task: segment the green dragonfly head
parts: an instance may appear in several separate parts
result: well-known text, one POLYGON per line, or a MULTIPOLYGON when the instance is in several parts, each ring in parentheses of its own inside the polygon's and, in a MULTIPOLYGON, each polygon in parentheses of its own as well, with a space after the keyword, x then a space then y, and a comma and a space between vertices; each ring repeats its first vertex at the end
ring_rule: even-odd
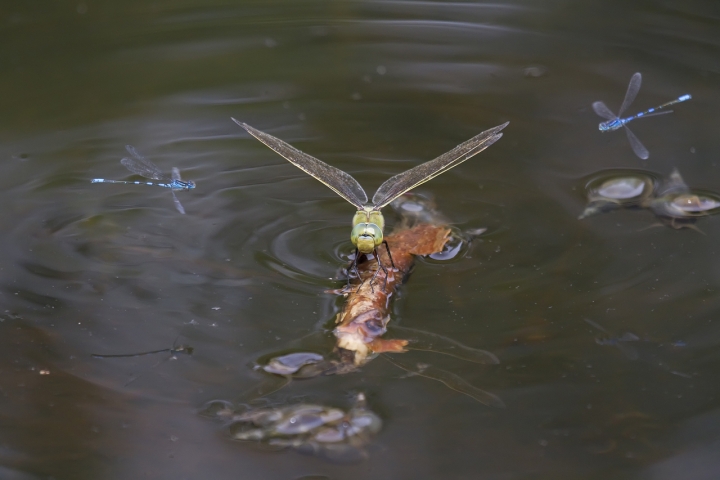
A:
POLYGON ((351 234, 351 240, 361 253, 368 254, 372 253, 376 247, 380 245, 383 241, 383 233, 377 224, 370 223, 359 223, 353 227, 351 234))
POLYGON ((358 210, 353 219, 353 229, 351 235, 351 240, 361 253, 368 254, 373 252, 373 250, 383 242, 383 238, 384 218, 381 212, 370 207, 364 207, 363 210, 358 210))

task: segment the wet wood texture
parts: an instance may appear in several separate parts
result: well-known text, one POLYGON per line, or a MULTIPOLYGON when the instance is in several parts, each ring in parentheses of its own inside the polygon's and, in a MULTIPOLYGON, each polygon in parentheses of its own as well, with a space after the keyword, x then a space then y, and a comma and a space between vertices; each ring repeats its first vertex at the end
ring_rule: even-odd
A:
POLYGON ((337 347, 347 352, 352 352, 355 364, 363 364, 371 353, 394 352, 403 352, 407 344, 406 340, 385 340, 380 337, 385 333, 389 317, 390 302, 395 292, 410 272, 416 255, 428 255, 442 251, 450 236, 450 231, 447 227, 427 224, 419 224, 413 227, 401 229, 386 237, 395 267, 393 269, 386 250, 383 245, 378 249, 380 260, 388 271, 387 277, 384 271, 377 272, 378 264, 374 258, 362 258, 358 266, 359 275, 344 292, 347 298, 344 308, 338 315, 336 319, 337 326, 334 332, 338 339, 337 347), (371 279, 377 274, 372 284, 371 279))

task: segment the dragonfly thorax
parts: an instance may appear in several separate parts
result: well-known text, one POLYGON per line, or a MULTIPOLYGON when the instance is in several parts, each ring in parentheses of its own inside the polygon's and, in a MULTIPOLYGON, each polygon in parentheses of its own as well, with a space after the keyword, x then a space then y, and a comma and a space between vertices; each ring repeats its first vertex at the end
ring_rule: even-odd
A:
POLYGON ((620 119, 613 119, 599 124, 599 130, 603 132, 608 131, 613 131, 618 129, 623 126, 624 122, 620 119))
POLYGON ((193 181, 174 180, 172 184, 171 183, 171 188, 179 190, 187 190, 194 189, 196 186, 195 182, 193 181))

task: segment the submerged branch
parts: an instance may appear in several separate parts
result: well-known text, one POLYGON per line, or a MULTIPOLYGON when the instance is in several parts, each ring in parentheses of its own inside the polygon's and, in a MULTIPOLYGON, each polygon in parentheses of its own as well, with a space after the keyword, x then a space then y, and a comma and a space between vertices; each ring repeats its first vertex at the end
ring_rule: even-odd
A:
POLYGON ((344 350, 354 352, 354 362, 358 365, 364 363, 371 353, 394 352, 403 352, 408 340, 385 340, 380 337, 386 332, 391 298, 413 266, 415 255, 427 255, 440 252, 449 238, 450 229, 445 226, 420 224, 411 228, 403 229, 388 236, 387 240, 395 267, 391 268, 391 262, 386 250, 382 248, 378 249, 381 263, 388 266, 388 275, 383 271, 378 271, 378 262, 373 258, 367 258, 357 266, 359 275, 346 291, 347 299, 345 306, 336 319, 337 326, 334 332, 338 339, 337 347, 344 350))

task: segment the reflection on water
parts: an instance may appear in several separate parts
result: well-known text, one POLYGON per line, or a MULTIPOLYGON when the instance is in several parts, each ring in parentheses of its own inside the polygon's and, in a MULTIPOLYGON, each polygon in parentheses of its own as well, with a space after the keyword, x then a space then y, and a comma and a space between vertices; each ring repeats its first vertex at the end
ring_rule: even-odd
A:
POLYGON ((137 181, 133 182, 102 179, 93 179, 90 183, 117 183, 126 184, 130 183, 165 187, 171 190, 176 208, 181 214, 185 214, 184 208, 175 194, 175 190, 187 190, 194 189, 196 185, 193 181, 182 181, 179 171, 176 167, 172 167, 172 176, 165 175, 159 167, 140 155, 134 147, 127 145, 126 149, 131 156, 123 158, 121 162, 125 167, 133 173, 160 182, 141 182, 137 181))
MULTIPOLYGON (((716 240, 720 230, 714 214, 718 188, 717 4, 709 0, 648 3, 581 0, 568 5, 550 1, 495 3, 413 1, 129 2, 17 2, 0 7, 3 97, 0 121, 0 227, 0 335, 1 477, 75 479, 180 478, 497 478, 714 478, 718 469, 718 372, 720 265, 716 240), (238 130, 229 117, 257 126, 351 174, 370 189, 491 126, 510 121, 503 140, 480 156, 422 186, 416 193, 431 196, 449 223, 468 240, 450 261, 421 260, 393 305, 393 323, 491 351, 502 362, 491 368, 423 352, 404 354, 415 375, 379 359, 348 375, 322 375, 278 391, 272 401, 350 410, 349 392, 364 391, 384 426, 366 445, 371 461, 340 465, 285 451, 271 455, 227 441, 197 410, 208 401, 252 390, 267 374, 250 368, 257 358, 318 330, 336 315, 340 303, 324 292, 344 285, 341 269, 352 252, 347 207, 331 192, 238 130), (637 70, 646 80, 632 107, 641 111, 688 91, 694 96, 668 117, 632 123, 632 131, 652 155, 642 171, 624 135, 599 134, 593 101, 618 99, 637 70), (126 144, 135 145, 166 173, 174 166, 198 188, 176 193, 187 214, 173 210, 166 189, 91 185, 93 177, 115 178, 126 144), (586 185, 599 171, 643 176, 640 212, 627 207, 641 184, 593 186, 613 212, 577 220, 588 201, 586 185), (420 376, 429 362, 435 367, 500 396, 508 408, 492 409, 420 376), (91 353, 145 352, 164 347, 179 336, 195 351, 147 370, 162 358, 93 359, 91 353), (650 227, 655 219, 670 226, 695 226, 703 232, 650 227), (688 190, 676 190, 670 174, 677 167, 688 190), (635 362, 616 349, 622 343, 638 352, 635 362), (609 331, 606 335, 582 321, 586 317, 609 331), (613 346, 595 344, 596 337, 619 340, 613 346), (131 374, 142 377, 123 388, 131 374)), ((313 338, 296 351, 329 352, 333 339, 313 338)))

